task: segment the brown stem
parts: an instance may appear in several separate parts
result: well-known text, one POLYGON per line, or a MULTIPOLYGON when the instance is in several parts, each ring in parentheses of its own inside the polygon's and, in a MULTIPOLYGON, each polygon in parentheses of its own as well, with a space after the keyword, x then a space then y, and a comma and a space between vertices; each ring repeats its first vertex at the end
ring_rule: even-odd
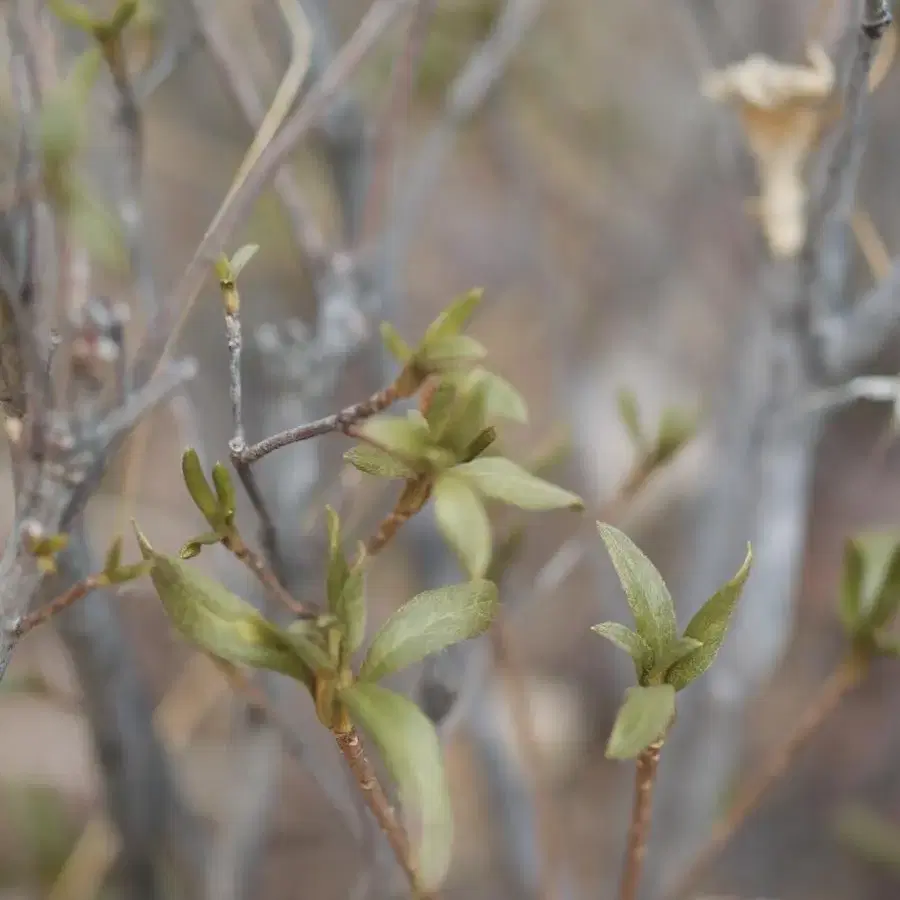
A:
POLYGON ((730 810, 715 827, 709 839, 690 866, 665 895, 666 900, 678 900, 687 895, 733 837, 747 817, 753 812, 770 789, 786 772, 800 751, 818 731, 848 693, 859 685, 868 670, 868 659, 854 654, 843 661, 823 684, 819 693, 806 710, 785 742, 766 759, 761 768, 742 788, 730 810))
POLYGON ((263 557, 247 546, 239 535, 235 534, 224 541, 225 546, 252 572, 268 592, 296 616, 302 618, 309 618, 312 612, 303 604, 294 598, 278 579, 273 570, 268 566, 263 557))
POLYGON ((408 878, 414 894, 420 900, 436 900, 437 894, 423 892, 419 885, 419 874, 413 858, 408 836, 377 777, 375 770, 366 755, 361 739, 354 728, 345 733, 335 732, 335 739, 348 765, 358 784, 366 803, 385 835, 398 862, 408 878))
POLYGON ((376 531, 365 545, 366 556, 373 556, 382 550, 393 538, 402 526, 424 507, 431 494, 431 486, 426 476, 416 479, 407 481, 405 487, 394 508, 381 522, 376 531))
POLYGON ((361 402, 345 408, 341 411, 309 423, 286 430, 249 446, 236 441, 232 445, 232 456, 235 460, 245 464, 250 464, 283 447, 319 436, 335 432, 347 433, 352 426, 383 411, 393 404, 408 395, 396 382, 361 402))
POLYGON ((107 583, 102 574, 96 574, 77 582, 64 592, 39 609, 19 619, 12 628, 14 638, 19 638, 36 627, 46 622, 97 588, 107 583))
POLYGON ((641 752, 636 761, 635 792, 631 822, 619 893, 620 900, 636 900, 641 872, 646 851, 651 817, 652 794, 664 739, 660 739, 641 752))

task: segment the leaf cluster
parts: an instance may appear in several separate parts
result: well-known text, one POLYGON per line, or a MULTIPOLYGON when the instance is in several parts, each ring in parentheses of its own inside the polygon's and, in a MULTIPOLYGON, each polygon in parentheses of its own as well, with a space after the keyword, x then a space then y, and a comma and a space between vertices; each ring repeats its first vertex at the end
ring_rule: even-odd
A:
POLYGON ((749 545, 745 560, 737 574, 710 597, 679 636, 672 597, 659 571, 626 535, 612 526, 598 523, 600 533, 617 573, 635 622, 634 630, 616 622, 606 622, 592 627, 594 631, 628 653, 634 662, 638 685, 628 690, 625 701, 618 714, 606 751, 610 758, 632 758, 665 735, 675 715, 675 694, 689 685, 709 668, 724 640, 734 610, 750 571, 752 555, 749 545))
POLYGON ((420 346, 412 351, 388 325, 381 328, 389 350, 405 366, 398 382, 420 381, 424 373, 430 380, 421 408, 404 415, 381 415, 367 421, 360 430, 361 442, 346 453, 344 458, 364 473, 383 478, 404 480, 422 495, 433 497, 438 527, 471 578, 483 578, 492 559, 492 535, 485 501, 495 500, 529 510, 584 507, 580 497, 539 478, 511 460, 489 453, 496 438, 496 421, 504 419, 522 423, 528 421, 525 401, 506 380, 475 363, 484 355, 484 348, 471 338, 460 333, 480 299, 480 293, 472 292, 457 300, 430 325, 420 346))
MULTIPOLYGON (((449 798, 438 739, 432 723, 411 700, 382 686, 383 679, 457 642, 475 637, 487 630, 497 610, 498 596, 495 584, 482 579, 422 592, 398 608, 373 636, 357 671, 352 670, 352 656, 363 644, 366 627, 364 591, 365 555, 361 552, 351 565, 343 552, 339 516, 328 509, 329 556, 326 583, 327 608, 314 620, 301 620, 283 629, 263 616, 255 607, 181 559, 156 552, 136 526, 137 538, 155 589, 173 625, 186 639, 216 659, 229 663, 280 672, 303 683, 312 695, 320 722, 336 733, 346 733, 356 726, 368 733, 397 784, 405 810, 416 810, 421 826, 417 847, 423 883, 439 883, 446 870, 452 830, 449 798)), ((192 477, 193 497, 211 522, 225 526, 234 512, 227 499, 192 477)))

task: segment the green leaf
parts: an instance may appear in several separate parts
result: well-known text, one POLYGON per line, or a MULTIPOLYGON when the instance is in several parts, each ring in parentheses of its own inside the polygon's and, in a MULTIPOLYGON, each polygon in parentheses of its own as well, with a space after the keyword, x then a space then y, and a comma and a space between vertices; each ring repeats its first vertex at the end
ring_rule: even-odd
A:
POLYGON ((397 786, 420 877, 419 889, 432 893, 441 885, 448 871, 452 854, 453 832, 452 810, 440 744, 433 725, 416 704, 405 697, 372 683, 357 683, 341 693, 340 698, 347 708, 351 718, 374 742, 387 769, 397 786), (419 823, 419 829, 410 828, 410 821, 419 823))
POLYGON ((676 634, 677 626, 673 601, 662 577, 654 565, 624 533, 610 525, 598 523, 599 533, 606 547, 618 576, 636 623, 636 630, 654 651, 654 659, 660 659, 676 634))
POLYGON ((111 543, 106 555, 103 571, 106 573, 114 571, 119 568, 121 561, 123 540, 121 536, 117 536, 111 543))
POLYGON ((361 646, 364 639, 367 617, 364 594, 365 570, 365 545, 360 543, 357 561, 351 569, 342 591, 336 614, 344 629, 347 656, 353 653, 361 646))
POLYGON ((219 517, 219 502, 210 485, 203 470, 197 451, 189 446, 182 455, 182 472, 186 487, 195 504, 203 515, 212 526, 216 527, 219 517))
POLYGON ((507 381, 494 373, 484 372, 485 405, 486 417, 489 422, 501 418, 523 424, 528 423, 528 411, 526 403, 519 392, 507 381))
POLYGON ((383 451, 371 445, 360 444, 344 453, 344 459, 361 472, 378 477, 393 479, 408 479, 416 477, 417 471, 383 451))
POLYGON ((237 501, 235 488, 229 471, 222 462, 216 462, 212 471, 212 478, 217 497, 219 513, 228 524, 232 521, 235 513, 237 501))
POLYGON ((435 503, 435 512, 439 530, 456 554, 471 578, 480 578, 484 576, 491 559, 492 541, 490 524, 487 513, 481 500, 475 491, 464 479, 457 477, 451 471, 442 474, 435 482, 432 495, 435 503))
POLYGON ((466 373, 466 377, 456 382, 456 398, 442 433, 441 443, 451 448, 459 460, 464 457, 471 445, 486 427, 486 386, 483 372, 471 371, 466 373))
POLYGON ((746 557, 739 571, 708 600, 695 615, 685 630, 684 635, 702 642, 702 646, 688 654, 671 667, 666 676, 666 681, 678 690, 684 688, 707 670, 714 660, 725 638, 730 620, 750 572, 752 561, 752 550, 748 543, 746 557))
POLYGON ((458 335, 466 325, 483 297, 483 289, 473 289, 452 302, 427 329, 422 343, 422 347, 427 347, 437 340, 447 337, 458 335))
POLYGON ((606 750, 606 757, 613 759, 625 759, 634 758, 656 741, 664 736, 673 718, 675 711, 675 690, 670 684, 652 686, 635 686, 627 690, 625 702, 619 711, 606 750))
POLYGON ((419 358, 424 367, 437 371, 469 361, 474 361, 484 358, 487 352, 482 344, 470 336, 460 334, 447 336, 430 341, 426 344, 419 358))
POLYGON ((236 282, 242 271, 246 266, 258 252, 260 248, 258 244, 248 244, 241 247, 235 252, 230 261, 231 279, 236 282))
MULTIPOLYGON (((214 657, 235 664, 277 671, 309 684, 311 679, 307 664, 299 658, 283 632, 267 620, 250 604, 214 580, 181 561, 156 552, 135 524, 135 531, 143 558, 152 564, 150 574, 154 587, 171 622, 183 637, 214 657)), ((323 669, 329 665, 325 655, 323 669)))
POLYGON ((672 666, 703 646, 702 642, 694 638, 688 637, 677 637, 669 644, 658 661, 653 665, 648 673, 648 680, 651 684, 655 677, 665 675, 672 666))
POLYGON ((632 390, 623 388, 618 391, 617 400, 619 416, 627 432, 635 447, 641 449, 647 444, 640 418, 639 408, 636 396, 632 390))
POLYGON ((454 467, 453 472, 466 478, 484 495, 527 510, 546 510, 560 508, 583 509, 583 501, 578 495, 536 477, 520 466, 502 457, 483 457, 454 467))
POLYGON ((115 569, 104 573, 105 577, 109 583, 114 585, 126 583, 144 576, 150 574, 152 566, 148 561, 142 561, 137 563, 119 566, 115 569))
POLYGON ((326 506, 326 521, 328 536, 329 551, 327 577, 327 605, 330 612, 336 615, 344 585, 349 575, 349 567, 341 545, 341 535, 340 522, 337 512, 330 506, 326 506))
POLYGON ((900 605, 900 543, 898 543, 888 558, 880 585, 876 593, 865 623, 868 630, 874 632, 888 625, 900 605))
POLYGON ((187 541, 182 547, 179 552, 179 558, 183 560, 188 560, 194 558, 200 554, 203 546, 215 545, 222 542, 222 536, 215 532, 206 532, 187 541))
POLYGON ((458 397, 458 387, 453 380, 446 378, 441 378, 431 397, 426 417, 433 439, 438 441, 451 420, 458 397))
POLYGON ((389 322, 382 322, 380 326, 380 331, 384 345, 388 352, 402 365, 406 365, 413 357, 413 351, 400 336, 394 327, 389 322))
POLYGON ((655 452, 657 465, 661 465, 668 461, 686 445, 696 434, 698 422, 698 417, 694 411, 673 408, 669 408, 663 411, 659 427, 655 452))
POLYGON ((406 417, 383 415, 379 415, 365 422, 360 430, 362 434, 386 450, 395 452, 405 460, 416 460, 423 456, 427 446, 427 433, 415 422, 406 417))
POLYGON ((640 635, 620 623, 614 622, 605 622, 591 627, 592 631, 605 638, 630 655, 634 661, 638 677, 653 666, 654 657, 652 648, 640 635))
POLYGON ((498 602, 497 587, 492 583, 482 579, 426 591, 415 596, 392 614, 375 635, 359 673, 359 679, 366 681, 377 681, 455 643, 478 636, 486 631, 494 617, 498 602))
POLYGON ((856 633, 861 622, 863 606, 863 586, 865 571, 863 554, 857 541, 850 539, 845 544, 840 596, 839 613, 844 626, 851 634, 856 633))

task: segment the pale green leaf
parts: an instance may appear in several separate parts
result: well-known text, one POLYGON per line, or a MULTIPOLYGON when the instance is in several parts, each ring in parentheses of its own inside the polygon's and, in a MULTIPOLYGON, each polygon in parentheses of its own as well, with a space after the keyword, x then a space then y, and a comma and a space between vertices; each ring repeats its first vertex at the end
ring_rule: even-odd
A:
POLYGON ((232 280, 237 280, 243 270, 246 266, 258 252, 260 248, 258 244, 247 244, 239 248, 231 258, 230 263, 232 280))
POLYGON ((269 622, 250 604, 217 582, 180 560, 155 552, 135 524, 135 530, 143 558, 151 563, 150 577, 171 623, 183 637, 214 657, 231 663, 281 672, 306 683, 311 680, 307 664, 301 660, 286 639, 285 633, 269 622))
POLYGON ((389 454, 371 445, 360 444, 344 453, 344 459, 365 474, 391 479, 407 479, 417 477, 415 470, 389 454))
POLYGON ((439 739, 433 725, 417 705, 405 697, 372 683, 357 683, 339 695, 349 712, 352 721, 372 739, 389 773, 396 783, 420 878, 419 890, 433 892, 441 885, 448 871, 452 855, 453 833, 452 810, 439 739))
POLYGON ((327 605, 329 612, 336 615, 344 585, 349 574, 349 567, 341 545, 341 533, 340 522, 337 512, 330 506, 326 506, 326 521, 328 537, 328 565, 326 581, 326 589, 327 605))
POLYGON ((598 529, 618 576, 635 620, 636 630, 653 649, 655 659, 661 658, 670 642, 675 638, 677 626, 673 601, 662 577, 654 565, 624 533, 612 526, 598 522, 598 529))
POLYGON ((493 421, 500 418, 523 424, 528 423, 528 410, 525 401, 519 392, 506 380, 492 372, 485 372, 484 383, 486 420, 493 421))
POLYGON ((198 453, 195 449, 189 447, 182 454, 182 473, 185 484, 192 499, 197 507, 210 524, 217 522, 219 514, 219 502, 204 473, 198 453))
POLYGON ((361 428, 361 434, 382 448, 396 453, 404 459, 418 459, 423 456, 427 445, 427 436, 419 425, 407 417, 380 415, 366 421, 361 428))
POLYGON ((631 656, 635 664, 636 670, 639 677, 653 666, 653 651, 647 642, 638 634, 620 623, 614 622, 605 622, 591 627, 592 631, 605 638, 631 656))
POLYGON ((654 663, 648 674, 648 680, 652 682, 654 676, 663 675, 676 663, 684 659, 690 654, 703 646, 702 642, 694 638, 688 637, 677 637, 667 647, 658 661, 654 663))
POLYGON ((419 358, 425 368, 440 371, 445 368, 455 366, 465 362, 474 361, 484 358, 487 352, 482 344, 470 336, 460 334, 439 338, 427 343, 419 358))
POLYGON ((359 673, 359 678, 368 681, 377 681, 455 643, 478 636, 487 630, 497 610, 498 592, 494 584, 483 579, 422 592, 414 597, 394 612, 379 630, 373 639, 359 673))
POLYGON ((863 608, 863 587, 865 572, 863 554, 856 540, 850 539, 845 544, 840 594, 839 612, 844 625, 851 633, 855 633, 861 623, 861 615, 863 608))
POLYGON ((442 377, 439 382, 431 397, 426 416, 433 439, 439 441, 447 425, 451 420, 458 397, 458 388, 456 382, 446 377, 442 377))
POLYGON ((385 347, 390 354, 402 365, 406 365, 413 357, 413 351, 389 322, 382 322, 380 328, 381 335, 385 347))
POLYGON ((365 580, 365 565, 366 561, 364 544, 359 544, 357 560, 352 567, 344 584, 339 603, 335 612, 344 630, 347 655, 352 654, 361 646, 365 635, 367 615, 364 592, 365 580))
POLYGON ((618 391, 617 401, 619 416, 627 432, 635 447, 642 448, 646 441, 640 419, 640 414, 637 399, 633 391, 627 388, 623 388, 618 391))
POLYGON ((667 462, 687 444, 696 434, 698 422, 697 414, 693 411, 675 408, 667 408, 662 414, 659 427, 655 452, 657 465, 661 465, 667 462))
POLYGON ((434 321, 426 330, 422 346, 427 347, 433 342, 443 338, 458 335, 466 325, 482 299, 483 295, 483 289, 473 289, 453 301, 434 321))
POLYGON ((885 627, 895 615, 900 604, 900 543, 897 543, 889 557, 883 572, 883 576, 872 603, 870 610, 866 618, 866 627, 871 633, 885 627))
POLYGON ((606 757, 613 759, 629 759, 637 756, 655 742, 665 736, 675 712, 675 690, 670 684, 654 686, 635 686, 627 690, 625 702, 618 712, 606 750, 606 757))
POLYGON ((501 457, 483 457, 454 467, 453 472, 466 478, 485 496, 528 510, 546 510, 559 508, 582 509, 584 504, 580 497, 573 493, 534 476, 516 463, 501 457))
POLYGON ((491 559, 492 539, 490 523, 482 501, 473 488, 464 480, 454 476, 452 471, 441 475, 435 482, 432 495, 435 505, 435 513, 440 532, 458 557, 471 578, 480 578, 484 576, 491 559))
POLYGON ((748 543, 746 557, 739 571, 708 600, 695 615, 685 630, 684 635, 702 642, 702 646, 688 654, 670 668, 665 680, 679 690, 683 689, 706 671, 714 660, 725 638, 732 615, 750 572, 752 561, 752 551, 748 543))
POLYGON ((451 447, 461 462, 471 458, 466 455, 471 445, 485 429, 487 423, 486 414, 486 387, 483 373, 475 372, 467 372, 466 377, 456 382, 457 396, 447 423, 443 431, 442 444, 451 447))

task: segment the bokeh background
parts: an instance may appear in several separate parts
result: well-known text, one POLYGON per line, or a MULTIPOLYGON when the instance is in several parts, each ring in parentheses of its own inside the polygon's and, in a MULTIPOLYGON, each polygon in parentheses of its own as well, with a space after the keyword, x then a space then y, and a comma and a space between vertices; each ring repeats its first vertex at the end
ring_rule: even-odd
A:
MULTIPOLYGON (((587 515, 539 514, 526 518, 525 543, 505 582, 509 634, 529 696, 555 842, 566 878, 559 897, 613 897, 630 805, 632 767, 605 760, 603 749, 628 676, 589 626, 628 613, 593 526, 628 473, 635 457, 615 403, 621 387, 633 389, 647 423, 671 405, 710 411, 727 390, 746 309, 764 301, 757 286, 769 252, 745 200, 756 192, 754 169, 733 112, 702 97, 702 74, 760 51, 799 64, 813 23, 833 51, 857 4, 786 0, 591 3, 584 0, 543 2, 490 95, 458 126, 408 212, 385 316, 412 339, 451 298, 474 285, 484 286, 486 299, 471 331, 489 347, 491 366, 518 386, 530 405, 530 424, 503 432, 509 455, 521 460, 565 434, 569 451, 549 475, 587 498, 587 515)), ((147 582, 119 592, 129 649, 144 676, 187 803, 212 829, 227 829, 242 780, 254 784, 253 759, 274 771, 252 887, 222 886, 220 897, 327 900, 352 896, 373 852, 354 838, 327 785, 343 785, 340 766, 299 695, 284 700, 313 749, 301 760, 278 744, 253 754, 241 705, 172 633, 147 582)), ((900 890, 900 674, 895 663, 879 663, 731 843, 694 896, 818 900, 894 898, 900 890)), ((130 898, 127 880, 117 875, 112 833, 104 820, 104 787, 78 681, 54 630, 42 629, 23 642, 0 692, 0 894, 1 900, 130 898)), ((896 526, 900 484, 887 407, 861 403, 832 417, 820 444, 808 517, 809 531, 787 654, 745 709, 746 735, 736 766, 745 774, 783 737, 842 653, 836 607, 844 539, 862 529, 896 526)), ((200 39, 145 101, 147 233, 159 286, 174 284, 215 212, 254 133, 234 102, 214 55, 200 39)), ((99 547, 136 516, 158 547, 172 551, 199 527, 178 473, 181 449, 198 443, 207 459, 226 458, 230 430, 225 333, 212 280, 183 328, 178 349, 198 357, 201 372, 184 397, 154 413, 113 467, 87 515, 99 547)), ((285 323, 317 316, 310 280, 275 191, 267 191, 237 239, 262 245, 243 282, 247 352, 249 437, 337 408, 380 387, 380 376, 365 352, 349 362, 330 396, 317 398, 292 363, 298 329, 285 323)), ((464 710, 446 745, 457 823, 454 861, 446 898, 528 898, 529 881, 508 841, 512 795, 487 755, 484 723, 473 726, 464 710)), ((504 0, 437 0, 409 102, 395 119, 386 201, 370 233, 381 236, 443 122, 447 88, 497 24, 504 0)), ((363 537, 389 500, 341 471, 342 437, 321 438, 316 501, 306 491, 310 463, 303 449, 288 448, 265 462, 263 480, 302 572, 298 594, 321 599, 322 497, 341 499, 363 537)), ((675 590, 697 559, 692 535, 716 452, 703 416, 697 437, 628 504, 615 506, 617 521, 658 565, 675 590)), ((858 198, 890 252, 900 246, 900 181, 896 176, 900 75, 894 67, 873 95, 871 131, 858 198)), ((275 3, 264 0, 206 2, 268 102, 290 55, 275 3)), ((426 542, 399 541, 375 565, 368 589, 376 620, 443 566, 426 542)), ((313 136, 291 163, 329 242, 347 247, 324 142, 313 136)), ((402 29, 394 29, 349 85, 367 128, 384 121, 392 64, 402 46, 402 29)), ((190 2, 160 3, 162 49, 195 29, 190 2)), ((497 697, 482 710, 509 753, 506 700, 487 667, 477 687, 497 697)), ((334 0, 325 7, 337 46, 352 33, 367 4, 334 0)), ((248 596, 255 589, 224 552, 210 551, 197 562, 248 596)), ((868 290, 874 278, 861 253, 853 269, 856 291, 868 290)), ((896 345, 871 364, 871 372, 897 369, 896 345)), ((3 479, 0 534, 11 520, 11 488, 3 479)), ((388 895, 382 879, 369 896, 388 895)))

